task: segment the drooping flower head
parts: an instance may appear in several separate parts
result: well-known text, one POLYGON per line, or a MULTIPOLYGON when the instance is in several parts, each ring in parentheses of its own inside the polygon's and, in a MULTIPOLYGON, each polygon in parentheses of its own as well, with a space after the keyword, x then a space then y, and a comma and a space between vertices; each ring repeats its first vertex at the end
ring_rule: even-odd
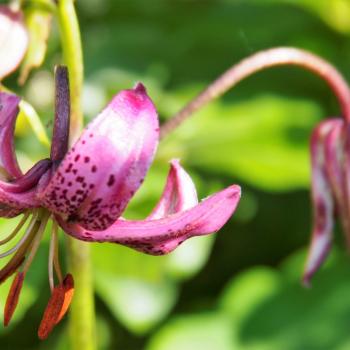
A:
POLYGON ((314 73, 326 81, 338 100, 341 110, 341 117, 328 119, 320 123, 313 131, 310 144, 312 183, 313 229, 310 248, 303 276, 303 284, 308 286, 313 275, 318 269, 327 256, 331 246, 333 235, 334 218, 339 217, 347 240, 348 247, 350 247, 350 117, 350 89, 347 82, 335 67, 323 59, 307 51, 292 47, 278 47, 258 52, 244 59, 230 68, 207 87, 161 127, 161 136, 164 137, 180 125, 195 112, 214 99, 220 96, 245 78, 259 71, 272 67, 284 65, 290 65, 299 66, 314 73))
POLYGON ((16 245, 0 257, 12 255, 11 259, 0 271, 0 283, 17 271, 6 303, 4 322, 8 324, 17 304, 22 284, 41 240, 49 219, 53 221, 49 257, 49 280, 52 293, 38 332, 40 338, 45 339, 52 329, 63 317, 73 296, 74 286, 73 277, 69 274, 63 277, 58 260, 57 237, 58 225, 69 235, 84 241, 118 243, 148 254, 159 255, 169 253, 185 240, 191 237, 216 232, 225 224, 234 211, 240 198, 240 187, 233 185, 208 197, 199 203, 193 182, 177 160, 171 161, 170 170, 163 194, 152 213, 144 220, 127 220, 121 217, 128 203, 142 183, 153 160, 159 137, 159 124, 156 110, 143 85, 139 83, 132 89, 122 91, 116 95, 104 110, 88 125, 72 148, 68 150, 68 137, 70 108, 67 69, 59 66, 56 71, 56 107, 50 158, 39 161, 26 174, 22 174, 14 152, 13 132, 18 111, 19 97, 0 92, 0 165, 4 180, 0 182, 0 216, 13 217, 23 213, 22 219, 12 234, 0 243, 11 240, 28 221, 25 233, 16 245), (54 270, 59 283, 54 286, 54 270))

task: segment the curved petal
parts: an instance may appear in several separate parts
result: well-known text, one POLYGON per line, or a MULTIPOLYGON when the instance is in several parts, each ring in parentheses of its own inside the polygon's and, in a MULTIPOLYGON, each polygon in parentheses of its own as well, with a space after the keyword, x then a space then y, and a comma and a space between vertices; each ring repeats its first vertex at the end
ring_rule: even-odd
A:
POLYGON ((303 277, 303 281, 305 285, 309 285, 312 277, 326 258, 329 252, 333 235, 334 217, 334 202, 331 185, 326 169, 325 162, 325 139, 332 129, 337 126, 337 120, 328 120, 321 123, 315 128, 311 138, 311 142, 310 146, 311 150, 312 176, 312 192, 313 214, 313 230, 310 247, 303 277))
POLYGON ((28 45, 28 35, 23 20, 23 15, 21 11, 12 11, 9 6, 4 5, 0 5, 0 76, 0 80, 2 79, 16 69, 22 60, 26 52, 28 45))
POLYGON ((0 92, 0 172, 2 176, 9 179, 14 178, 20 177, 22 173, 18 165, 15 153, 14 144, 14 132, 16 119, 19 112, 19 108, 18 105, 21 99, 16 95, 3 92, 0 92))
POLYGON ((37 190, 45 179, 45 175, 50 172, 51 161, 47 159, 44 159, 35 164, 28 172, 12 182, 8 183, 0 180, 0 217, 14 217, 21 213, 24 209, 36 207, 40 206, 40 201, 36 198, 37 190))
POLYGON ((325 137, 324 145, 325 159, 325 168, 334 193, 334 197, 336 198, 338 207, 344 206, 345 185, 345 181, 343 169, 343 166, 342 166, 344 158, 343 151, 344 144, 343 131, 344 123, 342 119, 334 119, 332 122, 332 127, 325 137))
POLYGON ((22 193, 32 189, 37 185, 39 181, 42 177, 50 168, 52 164, 50 159, 43 159, 36 163, 32 168, 27 171, 27 173, 16 179, 10 182, 5 182, 0 180, 0 190, 2 190, 11 193, 22 193))
POLYGON ((181 166, 178 160, 175 159, 170 162, 170 169, 165 187, 162 195, 157 205, 147 219, 159 219, 175 213, 183 211, 193 207, 198 203, 198 198, 194 183, 186 171, 181 166))
POLYGON ((66 220, 78 223, 87 229, 100 230, 106 229, 121 215, 132 196, 141 184, 152 161, 158 143, 159 127, 157 113, 142 84, 138 84, 134 89, 121 91, 102 112, 84 131, 82 135, 63 160, 46 189, 40 196, 45 206, 66 220))
POLYGON ((169 253, 185 240, 191 237, 196 236, 209 234, 218 231, 228 220, 235 210, 239 201, 241 192, 239 186, 233 185, 207 198, 194 207, 182 212, 176 213, 165 218, 154 220, 142 220, 136 221, 119 219, 112 226, 103 231, 89 231, 78 225, 67 223, 59 219, 59 223, 65 232, 80 240, 98 242, 113 242, 128 246, 142 252, 154 255, 160 255, 169 253))
POLYGON ((332 186, 333 195, 336 203, 336 212, 340 217, 343 229, 348 242, 350 242, 350 234, 349 208, 348 198, 346 194, 347 192, 344 169, 345 157, 344 151, 345 139, 345 124, 342 119, 338 119, 334 124, 332 129, 325 138, 325 165, 329 180, 332 186))

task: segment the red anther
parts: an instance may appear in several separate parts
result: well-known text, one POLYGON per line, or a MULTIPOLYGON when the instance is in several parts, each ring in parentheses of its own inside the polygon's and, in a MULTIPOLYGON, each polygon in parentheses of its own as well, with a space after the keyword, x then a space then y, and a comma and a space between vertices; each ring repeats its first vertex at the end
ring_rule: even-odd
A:
POLYGON ((63 317, 67 311, 73 296, 74 290, 74 283, 72 275, 68 274, 64 279, 62 283, 55 287, 49 300, 39 327, 38 334, 39 338, 42 340, 46 339, 55 326, 63 317))
POLYGON ((24 278, 24 274, 23 272, 19 272, 15 277, 12 283, 6 302, 4 312, 4 326, 8 325, 13 315, 15 310, 18 303, 19 297, 23 284, 24 278))

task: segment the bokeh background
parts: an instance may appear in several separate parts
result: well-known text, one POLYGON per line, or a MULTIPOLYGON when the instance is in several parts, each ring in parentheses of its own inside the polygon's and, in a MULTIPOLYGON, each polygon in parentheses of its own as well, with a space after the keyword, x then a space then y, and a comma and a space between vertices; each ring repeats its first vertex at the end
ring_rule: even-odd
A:
MULTIPOLYGON (((350 350, 350 263, 346 255, 341 233, 337 228, 335 246, 327 263, 315 277, 312 289, 303 289, 300 282, 311 227, 309 154, 308 145, 311 130, 320 119, 339 113, 339 107, 328 87, 318 78, 298 68, 283 67, 266 71, 246 80, 219 100, 209 105, 160 144, 156 160, 143 186, 128 208, 127 217, 141 218, 148 214, 160 195, 167 175, 169 158, 178 158, 193 177, 201 198, 234 182, 242 186, 243 196, 236 214, 218 235, 186 241, 175 253, 165 257, 149 257, 117 245, 97 244, 92 246, 95 283, 99 349, 148 350, 282 350, 350 350)), ((171 116, 223 71, 239 60, 259 50, 276 46, 296 46, 310 50, 334 63, 346 78, 350 79, 350 0, 131 0, 77 0, 85 57, 84 111, 87 122, 96 115, 116 91, 131 87, 137 80, 145 83, 163 121, 171 116)), ((0 349, 69 349, 65 321, 61 323, 47 341, 39 342, 35 333, 50 293, 47 274, 48 234, 27 277, 14 322, 7 330, 0 326, 0 349)), ((24 87, 18 87, 15 74, 4 83, 23 96, 36 108, 49 132, 52 127, 53 93, 53 66, 62 61, 57 24, 53 23, 47 58, 43 67, 34 71, 24 87)), ((16 129, 18 156, 24 169, 49 151, 35 139, 25 119, 21 117, 16 129)), ((5 236, 15 222, 0 220, 0 234, 5 236)), ((0 287, 0 303, 2 309, 9 286, 8 282, 0 287)), ((64 260, 64 237, 62 233, 61 252, 64 260)))

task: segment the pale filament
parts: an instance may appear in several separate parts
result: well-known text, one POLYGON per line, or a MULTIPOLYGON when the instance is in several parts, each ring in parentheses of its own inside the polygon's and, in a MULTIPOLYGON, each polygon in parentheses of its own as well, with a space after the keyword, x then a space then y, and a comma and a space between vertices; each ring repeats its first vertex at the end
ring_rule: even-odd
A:
POLYGON ((27 238, 31 235, 32 231, 33 228, 38 216, 38 211, 34 212, 27 229, 22 237, 16 245, 7 251, 1 254, 0 253, 0 258, 3 258, 15 252, 19 249, 20 249, 22 245, 26 242, 27 238))
POLYGON ((27 211, 24 215, 23 217, 12 232, 12 233, 2 240, 0 240, 0 245, 2 245, 8 242, 14 238, 24 225, 31 213, 30 211, 27 211))
POLYGON ((28 257, 25 261, 25 263, 23 269, 23 273, 25 274, 28 270, 35 256, 43 236, 48 221, 51 214, 49 212, 45 211, 41 212, 41 216, 42 217, 36 218, 40 220, 40 225, 36 233, 35 232, 35 237, 31 245, 30 253, 29 253, 28 257))
POLYGON ((62 284, 63 279, 59 263, 58 250, 59 243, 58 240, 58 227, 57 222, 53 220, 52 228, 52 232, 51 236, 49 254, 48 269, 49 277, 49 281, 51 292, 53 291, 54 287, 54 268, 60 284, 61 282, 62 284))

